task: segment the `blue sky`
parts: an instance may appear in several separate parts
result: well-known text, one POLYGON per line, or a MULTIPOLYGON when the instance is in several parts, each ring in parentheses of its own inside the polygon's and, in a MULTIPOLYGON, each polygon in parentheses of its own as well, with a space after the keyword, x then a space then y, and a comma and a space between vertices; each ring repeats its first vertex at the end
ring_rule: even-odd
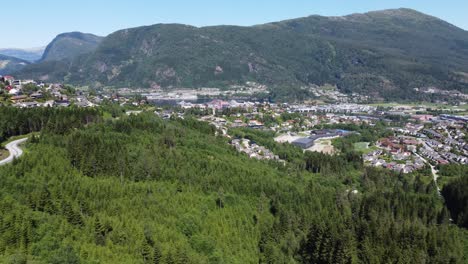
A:
POLYGON ((74 31, 86 32, 104 36, 119 29, 159 23, 180 23, 200 26, 226 24, 237 25, 250 25, 299 17, 315 14, 324 15, 339 15, 391 8, 408 7, 443 19, 468 31, 468 0, 462 0, 304 0, 157 0, 15 0, 2 3, 2 13, 7 16, 2 19, 1 28, 4 37, 0 37, 0 48, 14 47, 25 48, 45 46, 59 33, 74 31))

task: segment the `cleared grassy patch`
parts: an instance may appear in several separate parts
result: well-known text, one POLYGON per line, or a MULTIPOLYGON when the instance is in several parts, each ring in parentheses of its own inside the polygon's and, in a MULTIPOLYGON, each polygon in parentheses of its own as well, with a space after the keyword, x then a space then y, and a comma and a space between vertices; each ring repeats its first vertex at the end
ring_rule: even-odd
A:
POLYGON ((3 148, 0 148, 0 160, 2 160, 6 159, 9 155, 9 151, 3 148))
POLYGON ((364 154, 366 154, 372 152, 379 149, 375 146, 369 146, 370 143, 368 142, 356 142, 358 143, 354 143, 354 148, 355 150, 364 154))
POLYGON ((354 143, 354 149, 357 151, 364 151, 368 149, 369 148, 369 144, 371 143, 368 142, 356 142, 358 143, 354 143))

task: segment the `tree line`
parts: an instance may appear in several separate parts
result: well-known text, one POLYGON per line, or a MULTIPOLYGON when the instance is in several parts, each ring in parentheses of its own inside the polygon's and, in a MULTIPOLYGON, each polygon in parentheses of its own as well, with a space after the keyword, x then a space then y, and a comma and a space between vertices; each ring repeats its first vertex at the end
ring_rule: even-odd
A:
POLYGON ((249 130, 236 130, 235 135, 248 137, 280 153, 287 165, 250 159, 230 146, 227 139, 217 134, 213 126, 191 118, 163 120, 150 113, 103 121, 98 110, 95 117, 99 122, 77 124, 65 121, 60 129, 42 129, 40 137, 27 145, 28 153, 10 165, 0 168, 0 262, 23 263, 320 263, 464 263, 467 236, 463 229, 449 223, 450 214, 433 186, 412 175, 400 175, 382 169, 362 167, 359 159, 343 154, 332 156, 316 153, 305 153, 290 145, 276 143, 264 132, 249 130))

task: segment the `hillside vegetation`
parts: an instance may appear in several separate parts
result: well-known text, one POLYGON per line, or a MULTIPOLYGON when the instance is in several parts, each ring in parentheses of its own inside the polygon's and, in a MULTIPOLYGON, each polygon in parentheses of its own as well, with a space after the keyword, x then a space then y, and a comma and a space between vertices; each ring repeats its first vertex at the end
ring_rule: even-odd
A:
POLYGON ((23 68, 30 63, 27 61, 12 57, 0 54, 0 75, 2 75, 17 71, 23 68))
POLYGON ((433 86, 443 89, 457 89, 468 93, 468 33, 439 19, 408 9, 397 9, 358 14, 341 17, 329 17, 315 16, 249 27, 219 26, 197 28, 190 26, 174 24, 161 24, 117 31, 105 38, 95 51, 72 60, 56 61, 28 66, 20 75, 76 84, 90 84, 95 86, 136 87, 221 87, 253 81, 268 85, 273 92, 272 96, 286 96, 301 86, 331 84, 337 85, 344 93, 357 92, 378 98, 395 99, 414 99, 418 96, 412 88, 433 86))
MULTIPOLYGON (((54 111, 43 122, 41 135, 30 140, 27 153, 13 164, 0 168, 0 262, 7 263, 326 263, 466 263, 464 247, 467 238, 465 230, 449 223, 449 213, 437 193, 430 176, 398 175, 388 171, 362 167, 359 154, 328 156, 317 153, 305 153, 289 145, 277 145, 262 132, 236 131, 271 146, 288 164, 252 160, 227 144, 227 139, 216 135, 216 128, 191 118, 162 120, 150 113, 104 121, 99 117, 103 112, 86 112, 70 109, 66 116, 54 111), (58 125, 65 117, 70 127, 58 125)), ((7 128, 15 125, 13 120, 7 128)))
POLYGON ((40 61, 49 61, 56 60, 71 59, 79 55, 88 53, 94 51, 103 38, 92 34, 88 34, 79 32, 72 32, 70 33, 64 33, 57 36, 45 49, 40 61))
POLYGON ((26 49, 0 49, 0 54, 8 56, 13 57, 30 62, 34 62, 40 59, 41 58, 44 51, 44 47, 40 48, 42 47, 38 48, 26 49))

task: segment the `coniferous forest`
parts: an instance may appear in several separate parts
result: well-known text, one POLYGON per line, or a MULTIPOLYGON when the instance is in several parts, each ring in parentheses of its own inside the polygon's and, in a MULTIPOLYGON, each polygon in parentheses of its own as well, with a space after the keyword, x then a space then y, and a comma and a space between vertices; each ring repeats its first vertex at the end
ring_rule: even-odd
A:
POLYGON ((295 147, 275 143, 264 133, 256 131, 234 131, 238 135, 254 138, 277 153, 286 163, 249 159, 245 154, 239 153, 212 126, 189 117, 163 120, 151 113, 112 119, 103 118, 103 110, 63 109, 36 109, 24 110, 0 108, 0 136, 2 141, 12 136, 34 132, 25 146, 26 154, 9 165, 0 167, 0 263, 300 263, 468 263, 468 236, 466 226, 466 202, 467 178, 462 176, 443 190, 444 197, 439 196, 430 176, 423 173, 403 175, 380 169, 363 167, 360 156, 351 151, 333 156, 316 153, 304 153, 295 147))

